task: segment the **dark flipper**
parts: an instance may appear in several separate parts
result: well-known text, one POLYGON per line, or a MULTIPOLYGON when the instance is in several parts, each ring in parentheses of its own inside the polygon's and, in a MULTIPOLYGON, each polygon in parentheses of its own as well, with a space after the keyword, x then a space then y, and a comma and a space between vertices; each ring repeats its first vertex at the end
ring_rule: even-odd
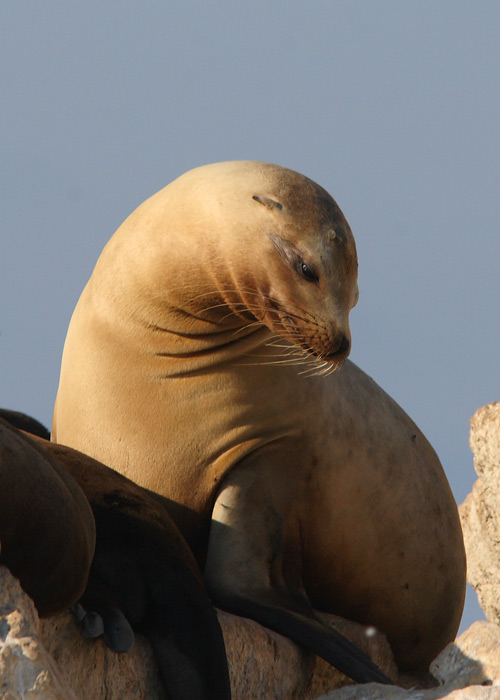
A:
MULTIPOLYGON (((179 579, 175 585, 171 585, 167 605, 164 596, 162 602, 158 602, 144 621, 143 628, 155 651, 158 662, 163 671, 169 696, 173 698, 187 698, 222 700, 229 700, 231 694, 226 661, 224 641, 215 610, 202 599, 196 586, 192 585, 193 581, 187 581, 186 572, 178 571, 179 579), (165 629, 169 629, 169 634, 165 634, 165 629)), ((174 572, 174 579, 178 576, 174 572)))
POLYGON ((216 602, 219 606, 229 612, 255 620, 264 626, 287 637, 318 655, 346 675, 359 683, 375 682, 385 684, 393 684, 392 680, 377 667, 370 657, 339 632, 325 624, 314 615, 314 611, 310 608, 310 616, 287 607, 283 607, 285 601, 281 599, 274 604, 262 602, 256 598, 234 597, 227 596, 216 602))

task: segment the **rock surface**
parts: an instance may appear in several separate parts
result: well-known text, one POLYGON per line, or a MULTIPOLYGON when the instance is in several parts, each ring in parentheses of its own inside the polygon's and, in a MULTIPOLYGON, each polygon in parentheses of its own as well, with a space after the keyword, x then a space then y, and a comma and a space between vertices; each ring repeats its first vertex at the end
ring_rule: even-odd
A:
POLYGON ((454 643, 447 646, 430 666, 430 670, 433 676, 442 684, 452 685, 454 689, 475 685, 498 685, 500 690, 500 626, 494 623, 480 621, 472 624, 454 643))
POLYGON ((319 700, 359 700, 366 698, 373 700, 436 700, 442 698, 450 700, 466 700, 473 698, 479 700, 491 700, 500 698, 500 626, 490 622, 476 622, 453 643, 448 645, 430 666, 430 671, 440 686, 424 689, 404 689, 400 687, 386 687, 375 684, 347 687, 322 695, 319 700))
MULTIPOLYGON (((32 602, 20 587, 18 582, 5 567, 0 567, 0 656, 1 700, 35 699, 46 700, 101 700, 163 700, 165 696, 152 652, 147 641, 138 637, 130 653, 118 655, 106 648, 101 640, 87 640, 82 637, 70 613, 39 621, 32 602)), ((224 612, 218 612, 228 651, 233 700, 289 700, 296 699, 311 700, 326 690, 340 687, 348 682, 344 676, 323 661, 297 647, 293 642, 250 621, 224 612)), ((382 634, 367 635, 362 626, 328 615, 338 629, 367 651, 387 674, 395 677, 396 670, 388 644, 382 634)))
POLYGON ((41 700, 75 700, 75 696, 65 682, 56 665, 37 636, 38 620, 34 605, 29 597, 23 592, 18 583, 3 565, 0 569, 0 589, 2 593, 0 601, 0 700, 24 700, 24 698, 34 698, 41 700))
POLYGON ((450 692, 446 687, 432 690, 405 690, 399 687, 393 686, 386 687, 375 684, 368 684, 364 686, 348 687, 322 696, 317 700, 439 700, 444 697, 448 700, 500 700, 500 688, 496 687, 470 686, 466 688, 450 692))
POLYGON ((473 489, 459 509, 461 518, 468 561, 468 580, 477 592, 480 604, 488 620, 492 622, 500 622, 500 403, 492 403, 478 410, 471 419, 470 445, 474 456, 474 466, 479 478, 475 483, 473 489))
MULTIPOLYGON (((300 649, 290 641, 250 621, 220 611, 220 619, 229 652, 230 673, 234 700, 311 700, 318 697, 331 700, 356 700, 360 698, 407 700, 434 700, 438 698, 490 700, 500 698, 500 626, 486 622, 477 622, 453 644, 448 645, 431 666, 432 672, 441 685, 427 690, 406 690, 401 687, 370 684, 365 686, 345 685, 347 680, 323 661, 300 649)), ((81 637, 72 616, 67 614, 39 622, 33 604, 7 569, 0 567, 0 589, 3 593, 0 608, 0 700, 83 700, 87 698, 113 700, 164 700, 165 696, 150 647, 146 640, 138 638, 130 654, 118 655, 108 650, 100 640, 87 640, 81 637)), ((395 671, 388 647, 381 635, 367 636, 362 627, 337 618, 334 625, 370 651, 388 674, 395 671)))

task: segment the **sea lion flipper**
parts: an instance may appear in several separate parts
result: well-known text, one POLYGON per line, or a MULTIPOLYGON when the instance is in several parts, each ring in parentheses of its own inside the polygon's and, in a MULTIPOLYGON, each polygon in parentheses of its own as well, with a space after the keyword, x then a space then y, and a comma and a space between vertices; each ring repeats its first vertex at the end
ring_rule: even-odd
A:
POLYGON ((104 628, 103 639, 108 647, 118 653, 124 653, 130 650, 134 642, 134 633, 130 624, 123 612, 120 609, 112 607, 108 609, 103 617, 104 628))
POLYGON ((249 592, 248 596, 236 595, 226 595, 217 602, 221 607, 234 614, 256 620, 262 625, 291 639, 301 646, 305 647, 327 661, 333 666, 358 683, 370 683, 393 684, 392 680, 374 663, 368 655, 343 635, 333 628, 328 626, 315 616, 312 608, 309 614, 294 611, 295 601, 290 598, 290 607, 285 607, 287 602, 282 593, 276 596, 270 595, 268 590, 249 592))
POLYGON ((295 518, 284 520, 282 509, 289 511, 289 503, 273 493, 268 469, 259 470, 258 464, 241 464, 228 475, 220 490, 214 509, 205 572, 205 581, 212 599, 217 606, 235 614, 250 618, 307 648, 359 683, 375 682, 388 684, 393 683, 365 653, 344 636, 323 622, 315 613, 304 589, 301 577, 302 557, 300 550, 300 528, 295 518))
POLYGON ((104 624, 102 616, 95 611, 87 611, 79 622, 81 622, 81 632, 83 637, 90 639, 96 639, 104 634, 104 624))
POLYGON ((133 645, 134 641, 134 633, 132 628, 123 611, 115 607, 103 606, 99 613, 95 610, 87 610, 79 603, 75 606, 73 606, 72 611, 76 621, 81 624, 81 633, 84 638, 95 639, 102 636, 106 646, 116 653, 124 653, 129 651, 133 645))

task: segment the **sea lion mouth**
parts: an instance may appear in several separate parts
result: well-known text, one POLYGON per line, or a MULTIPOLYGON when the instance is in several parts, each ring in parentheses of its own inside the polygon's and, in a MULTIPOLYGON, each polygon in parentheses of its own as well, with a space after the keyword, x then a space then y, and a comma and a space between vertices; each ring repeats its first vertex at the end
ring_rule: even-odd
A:
POLYGON ((290 309, 288 305, 284 305, 274 298, 268 296, 263 299, 264 314, 261 321, 270 329, 304 352, 304 355, 325 365, 336 367, 340 366, 348 357, 351 344, 350 340, 345 334, 335 333, 332 340, 332 335, 328 332, 327 325, 310 312, 302 308, 296 307, 290 309))

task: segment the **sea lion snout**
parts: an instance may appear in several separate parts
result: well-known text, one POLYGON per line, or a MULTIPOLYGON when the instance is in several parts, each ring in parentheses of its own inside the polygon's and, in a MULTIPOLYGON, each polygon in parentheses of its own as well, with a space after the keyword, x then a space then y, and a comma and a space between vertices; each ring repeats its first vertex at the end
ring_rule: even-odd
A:
POLYGON ((333 340, 331 345, 330 352, 326 355, 325 359, 337 362, 343 362, 348 356, 350 352, 351 346, 351 342, 350 337, 340 332, 333 340))

